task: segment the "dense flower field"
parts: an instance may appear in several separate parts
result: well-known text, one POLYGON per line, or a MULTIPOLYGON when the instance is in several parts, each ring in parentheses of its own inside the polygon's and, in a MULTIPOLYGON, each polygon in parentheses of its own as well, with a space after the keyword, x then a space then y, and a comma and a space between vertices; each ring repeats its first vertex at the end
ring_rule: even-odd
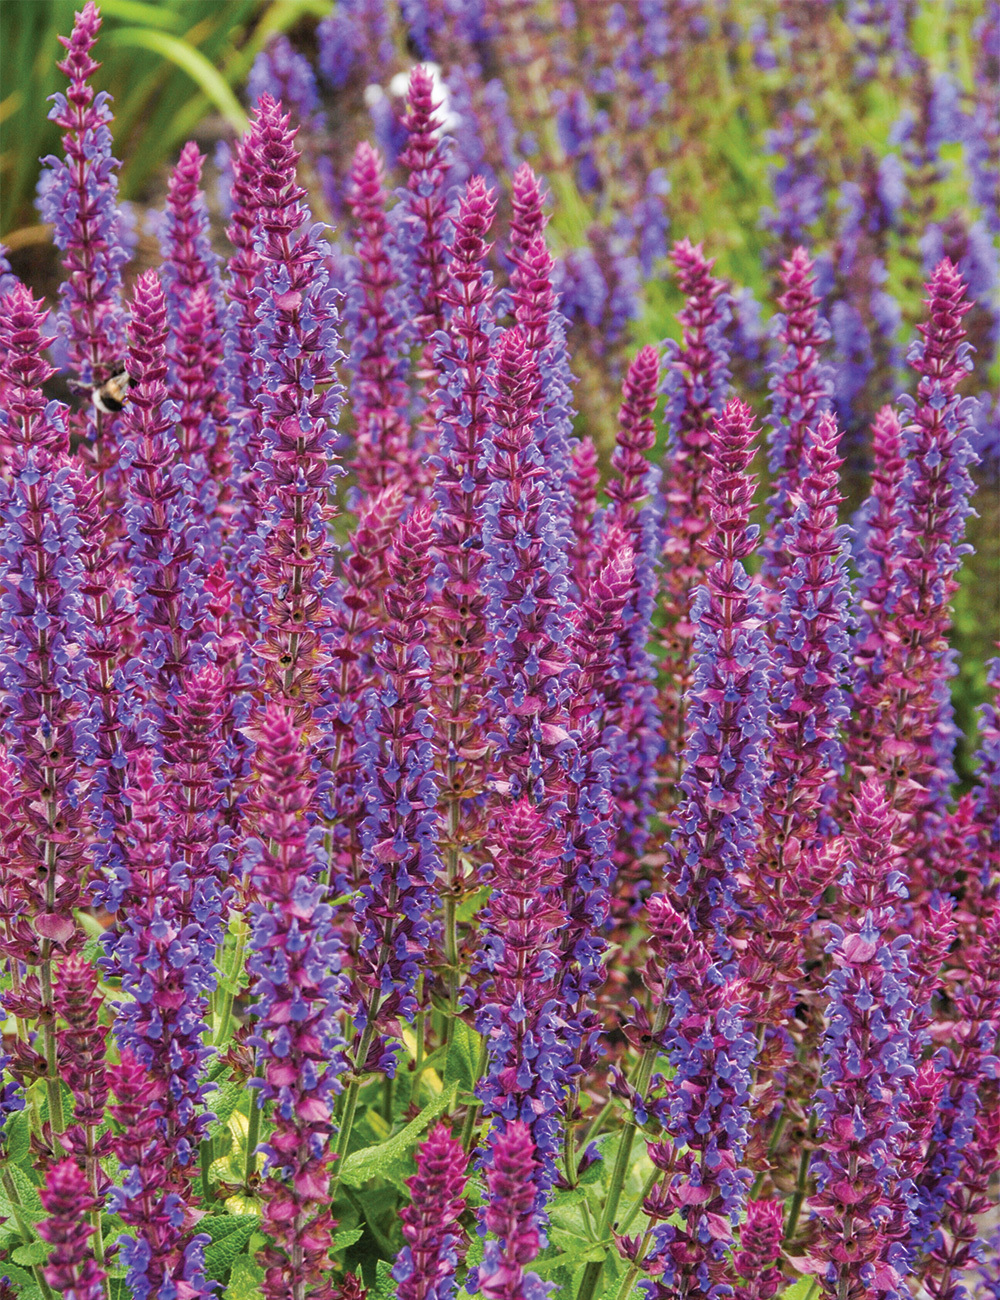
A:
MULTIPOLYGON (((89 0, 65 43, 61 156, 45 159, 38 203, 63 260, 59 302, 50 309, 9 267, 0 267, 0 993, 4 1016, 0 1103, 0 1300, 314 1300, 616 1298, 956 1299, 1000 1296, 1000 1260, 988 1219, 1000 1169, 1000 659, 990 663, 971 779, 957 780, 952 613, 976 478, 995 456, 989 377, 998 324, 986 267, 998 169, 990 74, 1000 30, 997 6, 981 22, 980 97, 961 110, 980 218, 949 228, 899 201, 930 264, 910 339, 887 291, 871 197, 895 192, 882 164, 827 248, 806 246, 827 190, 811 168, 805 110, 788 109, 788 174, 775 180, 772 323, 766 338, 703 244, 667 239, 641 106, 656 101, 655 14, 608 7, 647 82, 623 105, 591 69, 574 104, 576 186, 606 187, 608 206, 577 248, 550 248, 547 182, 525 161, 505 171, 482 134, 476 170, 453 70, 467 60, 468 101, 488 111, 490 80, 434 5, 403 4, 417 58, 407 78, 402 118, 374 96, 391 160, 361 139, 342 174, 331 161, 309 60, 282 40, 254 67, 251 128, 224 156, 227 255, 214 251, 199 148, 186 145, 169 179, 158 266, 133 267, 95 48, 101 13, 89 0), (683 303, 666 345, 630 348, 623 267, 651 275, 663 253, 683 303), (574 412, 575 371, 621 388, 617 422, 574 412), (57 372, 82 389, 73 402, 48 395, 57 372), (315 221, 309 184, 342 228, 315 221), (864 500, 848 510, 847 455, 864 500)), ((342 4, 316 35, 319 65, 336 89, 378 54, 378 6, 342 4)), ((907 57, 898 4, 848 3, 858 58, 877 70, 907 57)), ((538 32, 507 12, 528 121, 543 135, 527 55, 538 32)), ((912 195, 937 146, 914 130, 906 160, 912 195)), ((807 42, 811 7, 784 19, 807 42)))

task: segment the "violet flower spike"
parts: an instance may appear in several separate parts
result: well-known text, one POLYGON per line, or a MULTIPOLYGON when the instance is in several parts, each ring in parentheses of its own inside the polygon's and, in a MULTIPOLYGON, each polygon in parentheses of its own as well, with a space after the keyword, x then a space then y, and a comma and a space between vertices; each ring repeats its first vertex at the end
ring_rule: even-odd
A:
POLYGON ((367 816, 361 830, 366 872, 354 913, 361 938, 355 969, 360 1001, 353 1020, 363 1036, 354 1067, 359 1071, 376 1068, 392 1077, 399 1045, 382 1037, 371 1047, 373 1037, 401 1018, 411 1022, 418 1008, 412 992, 421 971, 416 955, 427 951, 440 859, 436 843, 437 811, 436 757, 431 716, 426 707, 431 663, 425 644, 433 534, 430 508, 418 507, 405 521, 388 555, 389 582, 383 597, 386 618, 374 651, 375 685, 367 700, 367 738, 358 755, 366 788, 367 816))
POLYGON ((741 1229, 739 1250, 734 1254, 733 1267, 742 1280, 734 1289, 735 1300, 771 1300, 782 1285, 783 1279, 778 1263, 783 1233, 784 1206, 780 1200, 751 1200, 747 1203, 747 1217, 741 1229))
POLYGON ((68 92, 56 94, 49 116, 61 129, 65 160, 50 156, 42 160, 48 172, 43 174, 39 205, 42 219, 54 223, 54 243, 64 254, 65 275, 61 288, 60 328, 69 342, 71 363, 84 383, 102 383, 115 372, 125 349, 125 315, 121 300, 122 269, 129 256, 122 242, 122 220, 117 204, 117 161, 112 155, 110 97, 104 92, 95 92, 88 82, 101 65, 90 57, 102 22, 99 7, 89 0, 76 17, 70 38, 58 37, 68 54, 59 67, 70 82, 68 92))
POLYGON ((859 1300, 874 1288, 896 1291, 910 1266, 902 1241, 908 1230, 905 1187, 900 1184, 898 1160, 903 1126, 901 1118, 908 1080, 915 1076, 910 1031, 911 1010, 907 953, 909 936, 890 937, 898 926, 897 899, 907 894, 895 857, 899 823, 885 792, 874 779, 863 786, 857 800, 850 836, 852 858, 842 879, 840 909, 827 948, 834 965, 828 978, 829 1020, 823 1046, 822 1086, 818 1095, 821 1145, 812 1163, 818 1187, 808 1204, 820 1221, 818 1239, 811 1251, 823 1293, 844 1300, 859 1300))
POLYGON ((488 598, 487 623, 492 660, 489 672, 494 682, 489 695, 498 729, 490 735, 497 745, 504 784, 514 798, 523 793, 545 808, 548 818, 556 817, 565 798, 565 767, 571 744, 566 730, 569 667, 566 643, 571 628, 566 609, 566 557, 545 492, 547 470, 535 438, 540 387, 537 366, 519 327, 502 333, 497 348, 497 395, 493 407, 494 426, 489 471, 492 484, 485 505, 484 544, 488 557, 484 583, 488 598))
POLYGON ((570 552, 570 571, 577 596, 581 597, 587 589, 593 549, 594 521, 597 505, 597 493, 600 477, 596 446, 590 436, 583 436, 572 450, 572 467, 567 477, 567 486, 571 500, 571 524, 572 540, 570 552))
POLYGON ((323 607, 333 549, 327 525, 332 509, 329 500, 337 468, 333 463, 335 426, 344 396, 335 371, 343 357, 339 348, 337 292, 323 263, 329 248, 320 240, 296 178, 295 134, 280 107, 266 94, 260 98, 251 126, 248 146, 258 169, 258 250, 262 260, 254 292, 258 300, 255 352, 260 364, 260 385, 254 397, 263 426, 260 503, 264 514, 259 525, 255 578, 264 635, 254 648, 262 663, 262 685, 270 695, 296 701, 297 726, 305 722, 318 696, 318 673, 325 662, 324 643, 328 636, 329 617, 323 607))
POLYGON ((370 145, 362 141, 354 152, 347 193, 356 228, 355 245, 356 264, 345 311, 354 344, 350 361, 353 377, 351 391, 357 446, 354 468, 361 493, 371 493, 399 478, 411 492, 426 476, 421 473, 421 461, 411 453, 407 408, 409 401, 406 371, 408 345, 405 304, 398 274, 390 254, 390 229, 381 155, 370 145))
POLYGON ((344 1008, 339 946, 319 875, 318 839, 305 817, 315 798, 315 782, 303 736, 280 701, 270 702, 259 724, 254 807, 258 839, 249 841, 247 861, 259 901, 251 904, 251 956, 249 961, 256 1026, 250 1043, 257 1048, 262 1066, 257 1105, 273 1100, 274 1131, 261 1149, 266 1157, 262 1227, 272 1241, 259 1255, 266 1269, 263 1290, 266 1300, 306 1300, 307 1296, 325 1294, 332 1229, 329 1196, 333 1102, 345 1064, 337 1016, 344 1008))
POLYGON ((460 1141, 453 1136, 445 1124, 439 1123, 416 1151, 417 1173, 406 1180, 412 1202, 400 1212, 405 1243, 393 1269, 399 1300, 449 1300, 456 1290, 456 1270, 465 1255, 465 1232, 459 1221, 466 1208, 465 1193, 468 1159, 460 1141))
POLYGON ((694 627, 689 604, 711 561, 704 544, 711 525, 706 495, 711 428, 723 409, 730 378, 724 332, 731 310, 728 283, 711 275, 714 262, 686 240, 675 245, 672 254, 686 304, 678 316, 683 331, 682 344, 666 344, 664 358, 665 422, 669 433, 664 471, 664 512, 663 639, 665 680, 658 699, 664 739, 664 793, 676 788, 682 772, 681 758, 688 733, 686 697, 692 678, 691 662, 694 627))
MULTIPOLYGON (((769 419, 769 468, 774 480, 768 500, 768 524, 762 544, 762 569, 773 584, 787 567, 787 558, 783 553, 792 515, 798 507, 800 482, 806 446, 820 414, 829 409, 831 386, 827 372, 820 359, 822 346, 829 336, 829 328, 819 314, 820 301, 814 292, 816 278, 812 261, 804 249, 798 246, 781 268, 782 295, 778 300, 780 311, 778 336, 784 350, 773 366, 769 387, 772 393, 772 414, 769 419)), ((768 596, 771 609, 777 605, 777 594, 768 596)))

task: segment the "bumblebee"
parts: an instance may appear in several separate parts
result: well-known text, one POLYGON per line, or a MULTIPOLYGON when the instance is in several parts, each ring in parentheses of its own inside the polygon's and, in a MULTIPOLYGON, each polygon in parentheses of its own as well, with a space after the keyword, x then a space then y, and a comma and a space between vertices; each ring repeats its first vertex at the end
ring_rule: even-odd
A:
POLYGON ((128 397, 128 392, 133 381, 126 369, 120 368, 99 386, 90 387, 86 385, 71 381, 71 386, 74 390, 89 393, 92 402, 95 407, 106 414, 113 415, 121 412, 128 397))

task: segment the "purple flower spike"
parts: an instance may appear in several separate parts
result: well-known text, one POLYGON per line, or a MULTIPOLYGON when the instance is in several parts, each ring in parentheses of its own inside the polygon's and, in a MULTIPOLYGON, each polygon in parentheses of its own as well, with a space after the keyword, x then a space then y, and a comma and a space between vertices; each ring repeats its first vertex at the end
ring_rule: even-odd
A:
POLYGON ((783 1233, 783 1202, 771 1200, 750 1200, 747 1205, 747 1218, 740 1231, 740 1246, 733 1259, 734 1269, 742 1280, 734 1290, 735 1300, 771 1300, 781 1286, 783 1279, 778 1263, 783 1233))
POLYGON ((444 850, 449 888, 460 880, 462 848, 478 837, 481 818, 474 819, 472 798, 482 791, 487 777, 480 716, 487 687, 485 672, 486 600, 483 583, 487 559, 482 544, 482 513, 489 483, 485 455, 493 391, 488 375, 494 333, 492 275, 486 270, 487 236, 495 214, 496 200, 478 177, 469 183, 459 205, 447 297, 450 314, 446 333, 438 336, 437 364, 442 377, 439 416, 441 442, 436 481, 437 585, 431 648, 434 667, 433 712, 441 735, 447 738, 446 777, 442 788, 443 824, 449 828, 444 850))
POLYGON ((72 1094, 75 1124, 60 1137, 63 1147, 86 1160, 86 1172, 93 1185, 103 1191, 107 1181, 97 1160, 112 1151, 111 1136, 106 1133, 98 1139, 96 1131, 103 1123, 109 1090, 105 1065, 107 1027, 100 1023, 100 1012, 105 998, 98 988, 98 971, 77 952, 62 962, 57 973, 54 991, 54 1010, 66 1025, 57 1034, 60 1075, 72 1094))
POLYGON ((907 895, 899 870, 896 843, 901 826, 886 793, 876 781, 866 781, 859 794, 849 835, 851 859, 842 878, 838 925, 831 925, 827 951, 834 965, 828 980, 829 1019, 823 1047, 822 1085, 818 1095, 820 1122, 818 1157, 812 1165, 819 1186, 809 1205, 819 1220, 819 1236, 810 1253, 825 1295, 853 1300, 869 1296, 873 1287, 881 1292, 898 1290, 909 1263, 900 1243, 908 1231, 905 1191, 898 1172, 903 1132, 902 1110, 915 1069, 911 1052, 908 935, 891 938, 898 925, 898 899, 907 895))
MULTIPOLYGON (((434 80, 429 70, 419 65, 412 70, 408 90, 408 107, 403 122, 407 135, 407 144, 399 159, 408 170, 406 194, 403 200, 406 217, 400 239, 409 255, 413 292, 418 305, 415 321, 425 344, 429 344, 437 332, 445 328, 449 251, 453 232, 444 180, 449 164, 449 148, 442 138, 439 112, 442 105, 434 100, 434 80)), ((425 395, 429 392, 427 385, 435 373, 433 356, 424 355, 422 376, 425 395)))
POLYGON ((137 619, 147 658, 146 669, 161 711, 185 666, 199 657, 199 638, 205 610, 193 578, 192 555, 198 536, 186 467, 174 462, 172 432, 175 409, 167 396, 167 303, 156 271, 145 272, 137 281, 129 334, 128 364, 136 379, 121 421, 122 467, 127 489, 127 524, 131 545, 130 559, 135 573, 137 619))
MULTIPOLYGON (((435 751, 426 703, 431 665, 425 644, 433 534, 429 507, 418 507, 405 521, 388 557, 389 582, 384 597, 386 618, 374 652, 375 686, 368 696, 367 739, 359 755, 369 813, 362 827, 363 856, 367 870, 355 911, 361 938, 356 967, 360 1004, 353 1017, 366 1043, 400 1017, 411 1021, 416 1010, 413 989, 420 972, 417 956, 427 950, 438 868, 435 751)), ((358 1071, 377 1068, 392 1076, 398 1044, 380 1039, 354 1064, 358 1071)))
POLYGON ((254 396, 262 427, 261 484, 260 499, 263 515, 257 529, 256 583, 264 635, 254 648, 263 663, 263 685, 271 695, 295 701, 298 726, 306 721, 318 696, 318 673, 327 660, 322 645, 330 619, 324 608, 332 549, 328 528, 330 492, 337 470, 332 463, 336 422, 343 398, 335 370, 343 358, 339 348, 337 293, 326 265, 328 246, 321 242, 297 181, 294 133, 279 106, 266 93, 259 101, 249 133, 248 150, 258 171, 257 248, 262 260, 254 291, 258 300, 255 351, 261 380, 254 396))
MULTIPOLYGON (((119 368, 125 347, 125 316, 121 300, 122 268, 128 259, 117 201, 117 161, 112 156, 110 97, 104 92, 95 93, 88 81, 100 66, 90 55, 101 24, 99 8, 89 0, 77 15, 70 38, 59 37, 68 54, 59 67, 70 82, 67 94, 56 94, 49 116, 61 129, 65 160, 46 156, 39 205, 43 219, 54 224, 54 243, 63 253, 66 274, 61 287, 60 329, 68 341, 70 363, 84 383, 102 383, 119 368)), ((98 465, 104 469, 113 461, 113 449, 107 442, 107 418, 90 407, 87 417, 96 420, 106 446, 98 451, 98 465)))
POLYGON ((258 1049, 263 1068, 257 1104, 273 1101, 273 1132, 262 1149, 267 1157, 262 1228, 273 1240, 261 1255, 266 1268, 263 1290, 266 1300, 286 1300, 290 1295, 329 1297, 331 1290, 327 1277, 332 1229, 329 1194, 333 1100, 345 1062, 336 1018, 343 1008, 340 949, 318 872, 320 846, 303 817, 315 798, 315 781, 303 739, 283 705, 271 702, 260 723, 256 762, 255 823, 259 839, 250 841, 248 857, 259 902, 253 902, 250 969, 257 1027, 250 1043, 258 1049))
POLYGON ((854 741, 855 785, 875 772, 875 757, 888 757, 887 790, 893 805, 910 819, 906 833, 916 837, 913 896, 935 881, 931 827, 942 810, 952 776, 953 729, 947 687, 954 668, 947 647, 951 597, 957 586, 956 573, 966 548, 962 541, 972 487, 968 469, 975 459, 969 443, 970 403, 956 391, 971 366, 961 318, 970 309, 962 279, 946 259, 936 268, 928 285, 929 323, 919 326, 923 338, 910 348, 910 362, 920 377, 916 400, 902 399, 910 417, 902 452, 907 462, 900 496, 899 527, 893 539, 895 573, 885 601, 893 623, 883 636, 889 640, 882 677, 860 682, 857 697, 863 732, 871 718, 871 739, 854 741))
POLYGON ((587 588, 593 545, 594 518, 597 506, 597 492, 600 479, 600 473, 596 446, 590 436, 584 436, 572 450, 572 467, 566 482, 571 499, 571 523, 572 541, 570 555, 571 575, 578 594, 582 594, 587 588))
POLYGON ((392 1271, 398 1285, 398 1300, 448 1300, 455 1292, 455 1271, 465 1253, 465 1233, 459 1221, 466 1208, 465 1193, 468 1159, 460 1141, 453 1137, 446 1124, 438 1124, 416 1151, 417 1174, 406 1180, 412 1203, 400 1212, 405 1244, 392 1271))
MULTIPOLYGON (((829 409, 831 386, 820 360, 821 347, 829 336, 829 328, 819 315, 819 299, 813 291, 816 279, 812 261, 802 247, 795 249, 790 259, 782 263, 781 279, 784 290, 777 303, 782 313, 778 335, 784 351, 774 366, 769 386, 773 394, 768 463, 774 482, 768 501, 768 524, 762 547, 763 571, 772 583, 779 583, 789 561, 783 551, 792 516, 796 511, 806 443, 820 413, 829 409)), ((775 592, 769 597, 772 608, 778 603, 775 592)))
POLYGON ((736 879, 755 850, 766 766, 768 652, 761 627, 764 615, 759 589, 750 580, 742 563, 755 548, 756 530, 749 523, 755 481, 748 473, 755 435, 750 408, 735 398, 718 419, 708 455, 707 496, 714 528, 704 547, 715 562, 693 603, 695 675, 690 694, 689 741, 685 750, 677 835, 670 846, 678 895, 691 910, 694 932, 705 935, 714 929, 719 956, 729 956, 727 929, 733 919, 739 891, 736 879))
POLYGON ((355 244, 357 267, 346 314, 354 336, 352 406, 356 427, 357 450, 354 467, 361 493, 371 494, 398 478, 412 491, 422 481, 421 462, 410 452, 407 413, 409 398, 405 372, 406 348, 405 308, 396 270, 389 256, 389 230, 381 155, 365 141, 355 151, 349 178, 348 200, 357 229, 355 244))
POLYGON ((520 1118, 529 1129, 538 1157, 537 1171, 531 1175, 539 1195, 552 1184, 561 1140, 559 1116, 563 1099, 576 1074, 572 1050, 565 1045, 560 1025, 564 1011, 560 991, 559 953, 566 916, 562 893, 564 872, 560 859, 562 849, 540 810, 523 799, 501 810, 496 829, 497 846, 490 876, 492 893, 482 916, 483 933, 476 967, 484 974, 477 1004, 476 1027, 487 1039, 490 1064, 478 1090, 488 1115, 499 1115, 498 1129, 504 1133, 520 1118))
POLYGON ((542 1243, 534 1207, 537 1160, 535 1147, 528 1124, 515 1120, 494 1137, 486 1173, 487 1201, 484 1214, 485 1228, 498 1239, 487 1241, 478 1274, 479 1290, 490 1300, 541 1300, 553 1288, 531 1273, 524 1273, 524 1266, 537 1256, 542 1243))
POLYGON ((707 451, 714 422, 721 413, 730 379, 723 331, 731 315, 728 283, 712 276, 713 259, 705 259, 702 249, 685 240, 675 245, 671 255, 686 302, 678 317, 683 333, 682 344, 667 343, 664 360, 667 401, 664 416, 670 436, 664 468, 665 531, 663 609, 664 680, 660 690, 659 707, 665 744, 663 797, 670 803, 682 773, 682 755, 688 732, 686 696, 691 683, 694 625, 689 604, 711 561, 704 544, 711 525, 705 492, 708 473, 707 451))
POLYGON ((493 655, 491 700, 499 728, 493 737, 499 746, 505 783, 513 798, 523 793, 552 811, 565 796, 565 762, 568 738, 565 728, 568 689, 566 641, 571 627, 566 613, 566 558, 545 493, 546 472, 534 435, 540 390, 537 366, 519 327, 502 333, 497 348, 497 397, 495 401, 490 474, 493 481, 485 510, 484 539, 488 560, 485 584, 489 599, 488 623, 493 655))
POLYGON ((106 1273, 95 1263, 89 1240, 95 1228, 90 1217, 99 1204, 88 1183, 86 1175, 73 1159, 65 1159, 51 1166, 46 1173, 44 1185, 38 1190, 42 1204, 49 1217, 38 1225, 38 1233, 52 1248, 42 1269, 46 1282, 65 1300, 102 1300, 106 1293, 106 1273))
POLYGON ((631 840, 631 856, 640 851, 645 838, 644 825, 650 812, 656 761, 660 745, 651 656, 647 649, 656 582, 654 569, 657 531, 651 508, 641 509, 639 504, 656 490, 658 475, 649 465, 648 456, 655 442, 654 413, 659 382, 659 358, 655 348, 648 346, 640 350, 630 366, 623 386, 617 441, 611 464, 617 475, 607 485, 610 502, 609 519, 622 528, 634 556, 633 588, 623 618, 623 633, 617 654, 621 679, 618 694, 619 704, 609 718, 621 732, 616 747, 617 779, 614 792, 623 812, 623 830, 631 840))

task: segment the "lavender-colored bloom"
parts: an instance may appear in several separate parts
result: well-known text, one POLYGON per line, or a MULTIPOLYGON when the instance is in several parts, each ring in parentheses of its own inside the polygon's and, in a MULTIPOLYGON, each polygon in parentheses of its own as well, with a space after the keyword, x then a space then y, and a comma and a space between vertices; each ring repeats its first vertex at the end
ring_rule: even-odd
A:
POLYGON ((255 105, 264 93, 281 103, 284 109, 293 111, 299 123, 313 133, 324 128, 326 118, 321 109, 315 74, 307 58, 294 50, 286 35, 282 34, 274 38, 257 56, 248 76, 246 89, 248 101, 255 105))
POLYGON ((386 615, 374 653, 375 686, 367 698, 367 737, 358 754, 366 790, 367 816, 361 830, 366 873, 354 914, 361 939, 355 968, 360 1004, 353 1017, 369 1048, 355 1063, 357 1070, 374 1069, 393 1075, 398 1046, 387 1039, 371 1039, 399 1017, 412 1021, 416 1008, 413 990, 421 969, 416 956, 426 950, 440 859, 435 841, 437 788, 432 720, 426 706, 431 664, 425 641, 433 534, 428 507, 419 507, 406 519, 388 557, 389 582, 383 598, 386 615))
POLYGON ((446 1125, 438 1124, 416 1152, 417 1174, 406 1180, 412 1203, 400 1212, 405 1243, 393 1269, 393 1277, 398 1283, 398 1300, 449 1300, 456 1290, 455 1271, 465 1252, 465 1234, 458 1221, 466 1208, 465 1193, 468 1159, 460 1141, 453 1137, 446 1125))
POLYGON ((889 1293, 898 1290, 909 1263, 899 1241, 906 1233, 905 1188, 900 1185, 897 1159, 903 1134, 902 1111, 908 1080, 914 1076, 910 1026, 911 1010, 907 953, 909 936, 892 937, 898 926, 896 898, 907 896, 893 845, 900 826, 885 792, 874 779, 863 786, 857 800, 850 837, 852 858, 842 879, 840 906, 827 948, 834 966, 828 978, 829 1019, 823 1046, 822 1085, 818 1095, 821 1145, 812 1165, 819 1188, 809 1204, 821 1223, 813 1254, 826 1265, 819 1279, 826 1295, 856 1297, 868 1296, 870 1286, 889 1293))
POLYGON ((481 915, 482 935, 474 969, 482 978, 477 997, 476 1027, 486 1037, 490 1061, 477 1089, 487 1115, 497 1115, 496 1128, 506 1134, 517 1120, 523 1121, 537 1149, 538 1163, 532 1174, 539 1208, 555 1178, 556 1162, 561 1146, 560 1116, 563 1100, 579 1071, 565 1033, 559 953, 566 914, 563 899, 564 870, 561 861, 562 845, 540 810, 523 798, 501 808, 494 830, 497 846, 490 874, 491 896, 481 915))
POLYGON ((766 208, 761 215, 761 225, 776 236, 784 249, 807 242, 809 230, 822 214, 826 198, 822 167, 817 150, 821 137, 815 126, 816 117, 812 106, 803 99, 792 108, 782 113, 777 128, 767 133, 768 151, 783 158, 783 164, 769 169, 777 208, 766 208))
POLYGON ((318 25, 316 35, 319 47, 318 66, 323 76, 334 89, 342 87, 352 75, 370 76, 392 64, 394 54, 391 36, 391 19, 385 0, 338 0, 331 14, 318 25))
POLYGON ((117 206, 117 162, 112 155, 110 97, 104 92, 95 93, 88 81, 100 65, 90 57, 102 20, 94 0, 87 0, 69 38, 59 38, 68 53, 60 68, 71 82, 68 94, 57 93, 49 117, 62 129, 65 158, 45 157, 39 204, 43 219, 54 223, 54 243, 64 254, 66 275, 61 287, 60 329, 68 340, 70 363, 85 383, 101 383, 115 372, 123 354, 125 320, 121 302, 122 267, 129 258, 123 245, 121 216, 117 206))
MULTIPOLYGON (((146 1096, 147 1142, 127 1124, 114 1145, 124 1176, 122 1186, 112 1192, 112 1207, 137 1234, 135 1241, 123 1237, 122 1257, 129 1269, 129 1285, 137 1296, 158 1295, 165 1284, 184 1280, 198 1239, 186 1241, 186 1209, 190 1206, 198 1147, 210 1121, 203 1108, 207 1088, 201 1071, 210 1050, 204 1045, 207 999, 216 982, 214 959, 222 934, 220 893, 213 878, 191 879, 186 861, 173 861, 167 828, 168 794, 157 778, 148 750, 137 757, 127 790, 132 812, 128 833, 127 864, 130 876, 118 931, 107 934, 108 957, 102 960, 132 999, 116 1007, 115 1035, 122 1053, 122 1065, 112 1072, 111 1085, 121 1105, 129 1106, 127 1094, 133 1083, 146 1096)), ((192 1294, 206 1297, 212 1292, 203 1284, 192 1294)))
POLYGON ((691 909, 692 929, 699 935, 715 934, 715 952, 725 962, 731 954, 726 928, 731 924, 739 893, 737 877, 756 844, 766 766, 768 653, 762 629, 761 595, 747 574, 742 561, 754 551, 757 529, 749 524, 754 481, 748 473, 755 433, 751 409, 734 398, 718 418, 707 455, 710 468, 708 494, 714 526, 705 547, 715 562, 693 603, 695 677, 691 692, 689 728, 677 821, 678 831, 669 847, 678 896, 691 909))
POLYGON ((249 133, 247 152, 258 169, 257 248, 260 259, 253 291, 257 304, 253 345, 260 380, 253 396, 261 431, 260 514, 253 559, 263 633, 258 647, 264 684, 272 694, 294 701, 302 723, 314 697, 326 619, 323 610, 332 546, 328 531, 330 489, 337 471, 332 462, 334 430, 343 397, 335 370, 342 357, 339 347, 337 291, 323 262, 329 247, 321 241, 294 175, 298 156, 287 116, 266 93, 259 101, 249 133))
POLYGON ((543 489, 547 472, 534 435, 540 390, 537 364, 519 328, 504 331, 497 346, 497 395, 493 408, 494 426, 489 467, 492 484, 486 500, 483 537, 486 554, 487 627, 492 651, 490 698, 498 728, 492 735, 498 746, 504 786, 514 798, 523 793, 546 809, 547 818, 558 817, 565 794, 565 761, 569 744, 565 728, 568 687, 566 640, 568 635, 566 556, 543 489))
POLYGON ((982 210, 984 220, 993 236, 1000 234, 1000 204, 996 203, 1000 189, 1000 68, 1000 3, 996 0, 987 0, 985 11, 974 24, 972 47, 974 54, 973 77, 973 105, 965 120, 964 143, 972 197, 982 210))
POLYGON ((329 1194, 333 1100, 344 1066, 343 1043, 336 1020, 344 1005, 340 963, 341 950, 320 878, 319 835, 308 827, 307 813, 315 798, 315 784, 303 738, 280 701, 269 704, 259 725, 254 800, 256 838, 248 842, 247 863, 259 901, 251 904, 251 973, 256 1027, 250 1044, 257 1048, 263 1066, 256 1104, 273 1101, 274 1130, 262 1148, 267 1159, 262 1226, 273 1241, 261 1254, 266 1267, 263 1291, 268 1300, 281 1300, 324 1287, 332 1229, 329 1194))

